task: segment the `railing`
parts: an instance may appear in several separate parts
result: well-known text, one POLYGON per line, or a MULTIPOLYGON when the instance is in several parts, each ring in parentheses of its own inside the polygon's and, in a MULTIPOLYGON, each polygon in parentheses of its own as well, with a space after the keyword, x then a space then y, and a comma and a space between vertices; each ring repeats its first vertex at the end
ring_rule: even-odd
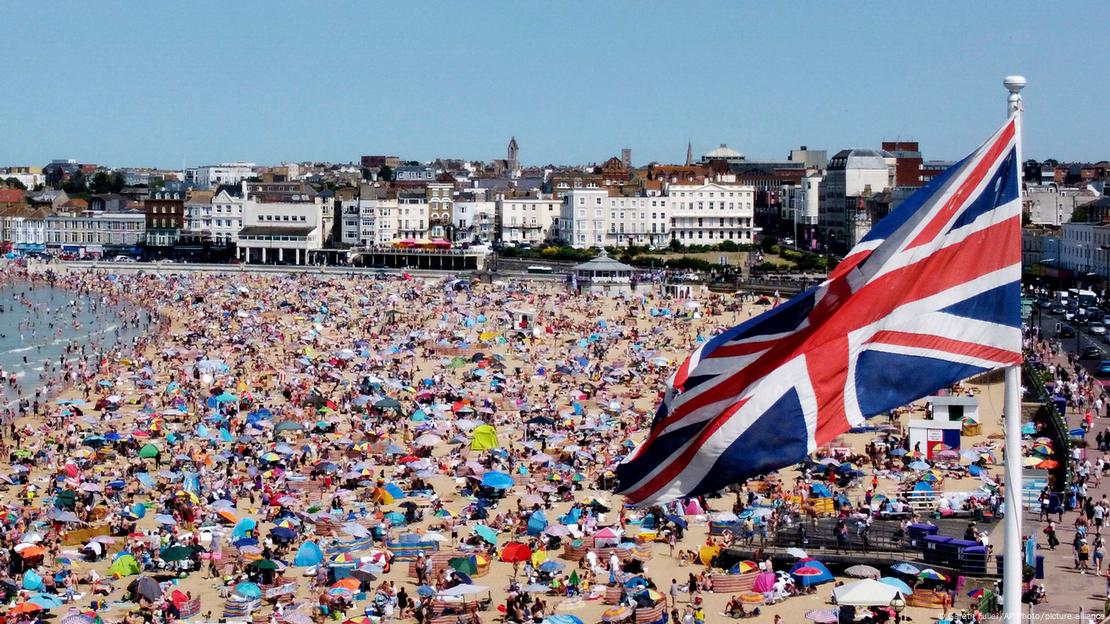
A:
POLYGON ((1027 362, 1023 366, 1023 382, 1026 388, 1031 390, 1040 405, 1037 415, 1042 415, 1047 422, 1049 429, 1049 437, 1053 439, 1056 458, 1059 466, 1054 470, 1056 478, 1056 490, 1061 491, 1072 481, 1072 475, 1070 460, 1070 438, 1067 425, 1047 392, 1040 372, 1031 364, 1027 362))
POLYGON ((410 254, 439 255, 482 255, 483 252, 470 249, 450 248, 452 249, 432 249, 412 247, 410 248, 389 246, 391 247, 352 247, 349 251, 355 253, 360 253, 364 254, 371 253, 410 254))

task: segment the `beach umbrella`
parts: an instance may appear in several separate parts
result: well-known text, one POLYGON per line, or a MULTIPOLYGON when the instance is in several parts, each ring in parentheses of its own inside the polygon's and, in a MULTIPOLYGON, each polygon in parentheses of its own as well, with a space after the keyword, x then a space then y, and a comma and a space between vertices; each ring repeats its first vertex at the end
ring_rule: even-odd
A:
POLYGON ((156 458, 160 453, 159 449, 155 445, 151 444, 147 444, 140 448, 138 453, 138 457, 143 459, 156 458))
POLYGON ((811 610, 805 613, 805 618, 818 624, 834 624, 839 621, 837 612, 831 609, 818 609, 816 610, 811 610))
POLYGON ((471 594, 475 594, 487 591, 489 589, 487 586, 475 585, 464 583, 443 590, 438 593, 439 596, 448 597, 462 596, 471 594))
POLYGON ((917 461, 911 462, 907 467, 912 470, 917 471, 928 470, 931 466, 927 463, 918 459, 917 461))
POLYGON ((176 520, 172 516, 165 514, 158 514, 153 517, 154 522, 161 525, 166 526, 172 526, 176 525, 176 520))
POLYGON ((374 407, 378 409, 392 409, 399 410, 401 406, 399 402, 395 399, 390 397, 385 397, 375 402, 374 407))
POLYGON ((982 598, 985 594, 985 590, 982 588, 973 589, 967 593, 968 597, 977 600, 982 598))
POLYGON ((632 610, 626 606, 617 606, 605 610, 602 614, 602 622, 620 622, 628 618, 632 615, 632 610))
POLYGON ((248 599, 261 598, 262 593, 260 588, 257 584, 250 582, 241 582, 234 586, 234 592, 239 595, 248 599))
POLYGON ((301 423, 294 421, 286 420, 277 423, 274 427, 274 432, 302 431, 304 428, 301 423))
POLYGON ((463 574, 475 574, 477 571, 476 561, 471 557, 455 557, 448 560, 449 567, 463 574))
POLYGON ((845 575, 855 578, 860 578, 877 579, 882 575, 878 569, 868 565, 861 565, 853 565, 845 570, 845 575))
POLYGON ((270 571, 277 570, 277 565, 274 561, 267 559, 259 559, 249 564, 249 566, 257 570, 270 571))
POLYGON ((482 486, 489 487, 494 489, 505 490, 511 488, 513 484, 512 478, 507 473, 496 471, 487 471, 482 477, 480 482, 482 486))
POLYGON ((872 579, 864 579, 853 583, 839 586, 834 588, 833 593, 836 604, 841 605, 870 607, 879 606, 888 606, 898 595, 898 590, 891 586, 872 579))
POLYGON ((193 549, 189 547, 180 545, 176 545, 161 549, 159 554, 159 558, 167 562, 180 561, 189 559, 193 554, 193 549))
POLYGON ((347 523, 341 526, 341 531, 346 534, 356 538, 364 538, 369 536, 369 532, 368 529, 355 523, 347 523))
POLYGON ((369 583, 377 579, 375 572, 367 568, 359 568, 349 571, 350 576, 358 580, 362 583, 369 583))
POLYGON ((901 580, 893 577, 881 577, 878 582, 886 584, 896 589, 904 595, 908 596, 914 593, 908 584, 901 580))
POLYGON ((479 524, 474 526, 473 529, 474 533, 490 544, 496 544, 496 533, 490 528, 484 525, 479 524))
POLYGON ((777 580, 776 574, 772 572, 762 572, 756 576, 753 583, 752 589, 757 592, 765 592, 772 591, 777 580))
POLYGON ((61 606, 63 603, 61 599, 53 595, 41 593, 35 593, 27 600, 43 609, 52 609, 61 606))
POLYGON ((151 578, 143 576, 133 581, 128 586, 128 590, 133 598, 143 598, 151 602, 159 600, 162 596, 162 589, 158 582, 151 578))
POLYGON ((922 570, 914 565, 906 562, 901 562, 892 565, 890 569, 901 574, 912 575, 916 575, 922 570))
POLYGON ((291 540, 296 536, 296 532, 289 528, 283 527, 275 527, 270 532, 271 536, 280 541, 287 541, 291 540))
POLYGON ((27 543, 17 544, 15 548, 16 552, 26 559, 38 557, 44 555, 45 549, 39 545, 27 543))
POLYGON ((416 588, 416 593, 419 597, 423 598, 427 598, 435 595, 436 592, 435 589, 427 585, 421 585, 416 588))
POLYGON ((560 571, 565 567, 561 562, 554 560, 548 560, 541 563, 538 568, 539 572, 552 573, 560 571))
POLYGON ((796 547, 786 548, 786 554, 790 556, 794 557, 798 559, 804 559, 808 557, 807 553, 803 550, 796 547))
POLYGON ((40 606, 29 601, 18 604, 7 612, 10 615, 23 615, 37 612, 42 610, 40 606))
POLYGON ((942 581, 947 580, 947 577, 931 568, 928 568, 918 573, 917 577, 922 580, 935 580, 942 581))
POLYGON ((509 542, 503 548, 500 555, 501 560, 508 563, 523 562, 528 561, 531 557, 532 553, 530 548, 525 544, 517 542, 509 542))

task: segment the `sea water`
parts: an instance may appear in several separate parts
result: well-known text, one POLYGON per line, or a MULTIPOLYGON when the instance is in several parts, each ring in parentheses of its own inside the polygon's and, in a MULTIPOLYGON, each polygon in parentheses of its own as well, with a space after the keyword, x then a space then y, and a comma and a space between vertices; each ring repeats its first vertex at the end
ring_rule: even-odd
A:
MULTIPOLYGON (((126 325, 125 320, 135 317, 138 308, 110 303, 95 294, 81 295, 66 290, 25 282, 0 283, 0 369, 3 373, 1 402, 6 408, 22 397, 31 397, 40 389, 52 366, 56 368, 55 377, 60 375, 59 358, 65 356, 69 362, 76 362, 84 346, 84 357, 91 361, 99 353, 123 341, 129 342, 143 329, 126 325), (18 391, 7 382, 13 375, 18 382, 18 391), (66 348, 72 345, 74 349, 66 356, 66 348)), ((148 320, 146 313, 141 311, 140 318, 144 321, 148 320)))

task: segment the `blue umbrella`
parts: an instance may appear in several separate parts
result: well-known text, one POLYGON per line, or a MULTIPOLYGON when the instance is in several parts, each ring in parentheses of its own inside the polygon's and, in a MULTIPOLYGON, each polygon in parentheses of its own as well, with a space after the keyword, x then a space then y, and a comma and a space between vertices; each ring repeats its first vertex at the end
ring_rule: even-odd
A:
POLYGON ((688 528, 688 523, 682 518, 678 516, 673 514, 666 515, 666 519, 674 524, 680 528, 684 529, 688 528))
POLYGON ((496 534, 491 528, 480 524, 473 527, 474 533, 476 534, 490 544, 496 544, 496 534))
POLYGON ((421 585, 417 587, 416 592, 419 597, 425 598, 433 596, 436 594, 436 590, 429 586, 425 585, 421 585))
POLYGON ((906 562, 901 562, 892 565, 890 569, 901 574, 916 575, 920 572, 920 569, 914 565, 906 562))
POLYGON ((276 527, 269 532, 275 539, 287 541, 292 539, 297 535, 292 529, 285 527, 276 527))
POLYGON ((481 479, 481 485, 490 488, 502 490, 509 489, 513 484, 512 478, 508 474, 497 471, 491 471, 484 473, 481 479))
POLYGON ((62 601, 56 597, 48 594, 36 593, 30 597, 28 601, 44 609, 50 609, 63 605, 62 601))
POLYGON ((923 461, 918 460, 918 461, 911 462, 908 466, 909 469, 914 470, 928 470, 931 466, 927 463, 923 461))
POLYGON ((564 564, 558 561, 554 560, 548 560, 541 563, 538 568, 541 572, 545 572, 549 573, 554 572, 558 572, 564 568, 564 564))
POLYGON ((257 584, 249 582, 242 582, 238 584, 234 588, 235 593, 247 598, 261 598, 261 590, 257 584))
POLYGON ((543 622, 543 624, 583 624, 583 621, 579 618, 575 616, 567 614, 557 614, 547 617, 543 622))
POLYGON ((913 593, 908 584, 899 579, 892 577, 881 577, 878 582, 888 585, 897 589, 902 593, 907 596, 911 595, 913 593))

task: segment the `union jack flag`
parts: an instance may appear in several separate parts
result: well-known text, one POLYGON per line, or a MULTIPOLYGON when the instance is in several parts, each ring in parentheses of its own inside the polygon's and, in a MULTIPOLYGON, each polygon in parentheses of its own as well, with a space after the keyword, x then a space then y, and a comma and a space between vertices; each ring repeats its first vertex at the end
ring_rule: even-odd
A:
POLYGON ((870 231, 821 284, 708 341, 683 361, 669 382, 646 440, 617 467, 618 489, 630 504, 659 504, 681 497, 713 492, 750 477, 799 462, 818 447, 874 415, 902 406, 979 372, 1021 363, 1020 301, 1020 167, 1017 147, 1020 119, 1016 114, 978 149, 915 192, 870 231))

